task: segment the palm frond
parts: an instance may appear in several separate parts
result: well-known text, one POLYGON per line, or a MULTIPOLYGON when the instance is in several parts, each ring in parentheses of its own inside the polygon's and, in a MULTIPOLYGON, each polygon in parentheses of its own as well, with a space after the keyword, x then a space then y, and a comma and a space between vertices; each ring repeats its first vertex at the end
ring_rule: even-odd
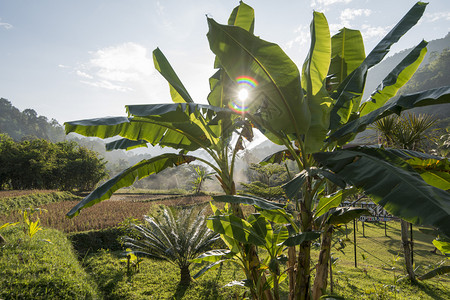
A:
POLYGON ((148 256, 169 261, 177 265, 181 268, 189 265, 191 260, 203 252, 208 250, 211 245, 219 236, 206 227, 205 209, 199 211, 198 209, 184 209, 176 215, 172 208, 164 208, 161 215, 144 216, 145 225, 132 225, 133 236, 124 237, 124 244, 138 253, 148 256))

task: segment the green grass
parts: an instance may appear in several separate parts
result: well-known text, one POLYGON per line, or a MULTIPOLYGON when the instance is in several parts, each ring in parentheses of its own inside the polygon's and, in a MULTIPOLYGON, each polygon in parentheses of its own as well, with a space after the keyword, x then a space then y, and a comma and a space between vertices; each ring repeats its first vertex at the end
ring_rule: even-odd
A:
MULTIPOLYGON (((139 272, 128 276, 126 264, 120 261, 121 258, 117 239, 121 232, 117 229, 111 229, 69 234, 69 241, 64 233, 51 229, 46 229, 37 233, 33 240, 25 236, 19 226, 12 228, 1 229, 1 234, 10 242, 0 250, 0 299, 87 299, 99 297, 105 299, 217 299, 242 298, 245 289, 241 287, 224 287, 229 281, 245 279, 240 270, 230 264, 225 264, 221 270, 215 270, 201 277, 187 288, 178 285, 179 271, 177 267, 167 262, 145 258, 141 264, 139 272), (76 260, 77 255, 72 251, 74 245, 81 263, 76 260)), ((447 299, 450 292, 450 280, 448 276, 443 276, 414 285, 397 281, 404 273, 400 237, 400 224, 396 222, 388 222, 388 237, 384 236, 384 224, 365 223, 365 237, 363 237, 361 222, 357 232, 357 257, 358 267, 354 268, 353 239, 353 230, 350 222, 347 232, 348 241, 344 231, 335 230, 334 241, 340 239, 347 245, 343 250, 332 249, 333 257, 339 258, 333 268, 334 293, 349 299, 447 299)), ((414 257, 417 275, 421 275, 434 268, 442 261, 448 265, 450 261, 445 259, 443 255, 430 253, 433 248, 431 242, 434 238, 420 232, 414 226, 414 257)), ((286 282, 281 285, 282 299, 286 299, 287 287, 286 282)), ((312 256, 314 263, 317 259, 319 249, 313 247, 312 256)), ((194 265, 191 274, 195 274, 202 266, 194 265)), ((181 205, 190 204, 184 197, 181 205)), ((252 208, 246 205, 246 211, 252 212, 252 208)), ((123 204, 131 204, 126 201, 119 201, 123 204)), ((156 204, 151 209, 159 209, 156 204)), ((260 259, 266 254, 261 252, 260 259)), ((95 215, 96 222, 101 221, 95 215)), ((41 219, 50 212, 42 215, 41 219)), ((173 200, 164 200, 168 203, 173 200)), ((314 269, 312 275, 314 281, 314 269)))
MULTIPOLYGON (((226 284, 236 279, 244 279, 239 270, 229 265, 224 266, 221 270, 215 270, 191 284, 188 288, 178 285, 179 277, 179 271, 177 267, 165 261, 146 259, 140 264, 138 273, 127 276, 127 268, 125 262, 120 262, 120 252, 100 251, 85 260, 87 270, 98 284, 101 291, 105 299, 229 299, 237 295, 242 295, 246 290, 241 287, 222 287, 226 284)), ((191 273, 191 275, 195 274, 200 268, 196 267, 191 273)))
POLYGON ((6 239, 8 243, 0 249, 0 299, 98 299, 97 289, 79 263, 73 251, 71 244, 63 233, 56 230, 49 229, 38 232, 32 239, 23 233, 19 225, 2 230, 2 234, 6 239))
MULTIPOLYGON (((400 225, 396 222, 388 222, 388 237, 384 237, 384 224, 365 224, 365 239, 362 235, 362 227, 360 222, 357 234, 357 258, 358 268, 354 267, 353 245, 351 241, 345 241, 346 245, 342 252, 335 249, 332 250, 333 256, 339 258, 333 269, 334 293, 349 299, 446 299, 450 291, 450 281, 448 276, 444 276, 412 285, 405 281, 398 283, 397 279, 404 274, 402 253, 400 247, 400 225)), ((86 260, 87 271, 94 277, 106 299, 177 299, 228 299, 236 294, 242 295, 245 290, 241 288, 223 286, 234 280, 244 279, 242 273, 230 264, 224 265, 220 275, 216 270, 206 274, 185 290, 178 287, 179 273, 178 268, 167 262, 154 260, 147 258, 141 263, 140 272, 128 278, 126 274, 126 264, 120 262, 119 252, 101 251, 91 255, 86 260)), ((432 237, 422 234, 415 228, 414 232, 415 242, 414 257, 418 275, 423 274, 445 259, 443 255, 430 253, 433 248, 431 243, 432 237)), ((287 299, 287 281, 282 286, 282 299, 287 299)), ((345 239, 345 233, 336 232, 334 240, 345 239)), ((312 251, 313 260, 318 258, 318 247, 312 251)), ((348 227, 348 236, 353 239, 353 229, 348 227)), ((194 266, 191 275, 195 273, 202 266, 194 266)), ((262 252, 260 258, 265 257, 262 252)), ((328 284, 328 294, 330 289, 328 284)))
POLYGON ((17 196, 13 197, 6 197, 0 198, 0 215, 7 215, 15 211, 27 208, 35 208, 49 203, 53 203, 71 200, 81 200, 82 198, 75 195, 69 192, 59 191, 61 192, 42 193, 38 192, 26 195, 17 196))
MULTIPOLYGON (((357 233, 357 268, 354 267, 353 227, 349 223, 347 232, 349 240, 345 240, 345 231, 335 233, 334 240, 343 239, 347 246, 341 252, 336 249, 332 249, 333 257, 339 258, 333 269, 334 281, 334 292, 349 299, 355 298, 366 299, 447 299, 450 292, 450 277, 444 276, 425 281, 421 281, 416 285, 412 285, 406 280, 396 281, 405 276, 404 262, 400 239, 400 222, 387 222, 387 237, 384 235, 384 223, 365 223, 365 237, 363 237, 362 226, 359 221, 357 233)), ((416 274, 421 275, 436 267, 440 263, 448 264, 450 261, 445 259, 444 255, 430 253, 434 247, 431 243, 433 237, 420 232, 415 226, 413 231, 414 243, 414 260, 416 269, 416 274)), ((315 255, 319 251, 314 251, 315 255)))

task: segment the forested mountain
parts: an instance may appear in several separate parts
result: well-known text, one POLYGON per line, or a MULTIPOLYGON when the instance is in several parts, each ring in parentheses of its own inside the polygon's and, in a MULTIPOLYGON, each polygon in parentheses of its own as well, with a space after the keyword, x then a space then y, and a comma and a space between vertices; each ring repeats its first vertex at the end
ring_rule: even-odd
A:
MULTIPOLYGON (((367 99, 370 95, 377 87, 387 75, 390 70, 394 69, 397 64, 412 50, 412 48, 404 50, 386 58, 380 63, 371 69, 369 70, 365 88, 365 91, 363 99, 367 99)), ((445 50, 450 48, 450 33, 443 38, 430 41, 427 46, 427 53, 418 71, 416 72, 420 72, 420 69, 429 64, 437 58, 437 56, 445 50)), ((448 84, 449 80, 447 76, 446 84, 448 84)), ((417 73, 416 73, 412 79, 417 76, 417 73)), ((442 70, 448 72, 450 71, 450 70, 442 70)))
MULTIPOLYGON (((411 79, 398 93, 405 94, 412 93, 443 86, 450 84, 450 44, 449 47, 440 53, 435 52, 430 55, 429 63, 420 68, 411 79)), ((437 118, 439 118, 441 127, 448 127, 450 118, 450 104, 442 104, 442 105, 422 107, 412 110, 416 113, 425 113, 434 115, 437 118)))
POLYGON ((54 119, 49 120, 44 116, 38 116, 35 110, 31 109, 24 109, 22 112, 11 104, 11 102, 4 98, 0 98, 0 133, 5 133, 15 140, 19 141, 25 138, 39 138, 55 142, 64 140, 64 132, 62 126, 54 119))

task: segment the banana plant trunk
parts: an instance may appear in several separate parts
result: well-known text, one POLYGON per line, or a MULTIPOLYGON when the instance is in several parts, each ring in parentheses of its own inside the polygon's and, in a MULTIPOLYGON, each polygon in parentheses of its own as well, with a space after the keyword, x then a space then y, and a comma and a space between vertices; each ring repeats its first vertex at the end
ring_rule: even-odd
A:
MULTIPOLYGON (((259 269, 260 263, 259 259, 255 245, 250 245, 247 254, 249 260, 250 270, 252 278, 250 278, 256 286, 259 280, 257 279, 261 278, 261 288, 263 288, 267 280, 264 274, 259 274, 260 270, 259 269)), ((244 215, 240 204, 232 203, 231 206, 234 215, 244 220, 244 215)), ((263 292, 266 300, 273 300, 273 296, 269 288, 263 292)), ((231 193, 236 195, 233 181, 231 191, 235 193, 231 193)))
MULTIPOLYGON (((300 244, 297 263, 296 285, 295 288, 295 300, 306 300, 310 299, 310 264, 311 258, 310 254, 311 248, 311 241, 305 241, 300 244)), ((312 222, 311 211, 306 207, 310 207, 309 203, 305 203, 307 199, 303 199, 300 204, 301 230, 303 232, 308 232, 312 230, 312 222)))
POLYGON ((316 274, 313 288, 313 292, 312 292, 314 300, 320 299, 327 287, 328 269, 330 260, 331 240, 333 229, 333 225, 326 225, 324 228, 324 233, 322 234, 321 249, 319 254, 319 258, 318 263, 316 269, 316 274))
POLYGON ((295 288, 296 268, 296 251, 295 246, 290 246, 292 247, 288 247, 288 274, 289 290, 288 299, 290 300, 294 300, 295 294, 295 288))
POLYGON ((409 224, 406 220, 401 220, 401 235, 403 251, 404 253, 405 265, 408 276, 411 282, 416 282, 415 274, 414 271, 412 263, 412 242, 409 240, 408 235, 409 224))

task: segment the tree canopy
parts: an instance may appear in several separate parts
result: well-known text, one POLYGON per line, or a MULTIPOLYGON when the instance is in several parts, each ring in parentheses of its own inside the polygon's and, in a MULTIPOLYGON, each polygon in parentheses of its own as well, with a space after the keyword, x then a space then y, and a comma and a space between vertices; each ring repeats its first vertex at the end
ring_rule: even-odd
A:
POLYGON ((75 190, 83 191, 93 189, 100 180, 106 177, 105 162, 100 158, 96 152, 84 147, 80 147, 74 142, 64 142, 52 143, 44 139, 35 139, 16 142, 6 134, 0 134, 0 189, 48 189, 75 190))

